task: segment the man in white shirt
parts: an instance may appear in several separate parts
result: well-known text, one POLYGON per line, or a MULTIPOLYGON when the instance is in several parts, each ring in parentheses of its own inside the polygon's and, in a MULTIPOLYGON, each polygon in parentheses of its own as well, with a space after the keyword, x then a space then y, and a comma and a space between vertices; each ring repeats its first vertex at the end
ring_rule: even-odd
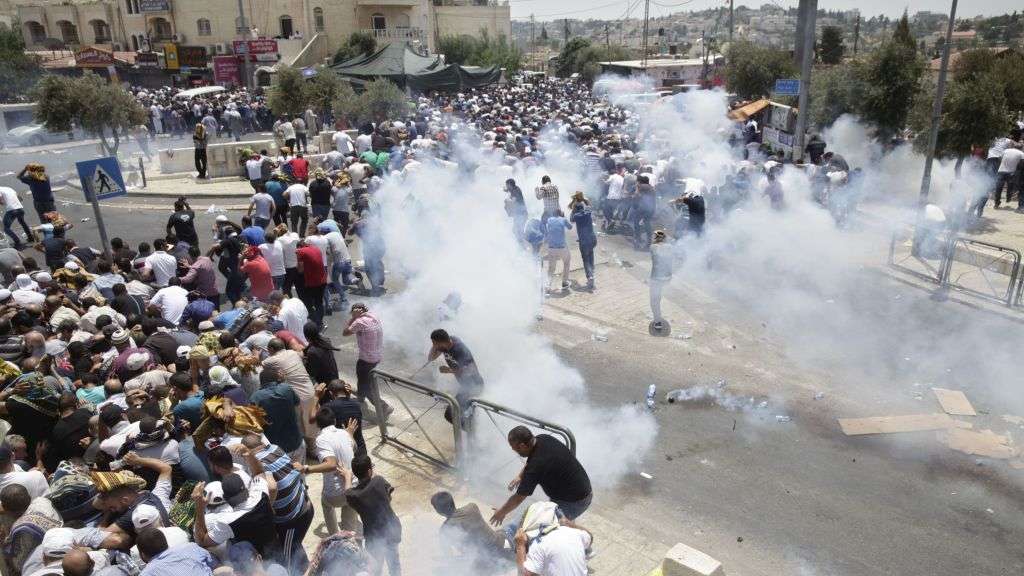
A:
POLYGON ((296 134, 295 129, 292 123, 286 119, 282 119, 281 123, 278 127, 278 129, 286 146, 291 154, 295 154, 296 134))
POLYGON ((253 222, 255 226, 265 229, 270 225, 276 208, 274 198, 264 190, 261 183, 258 187, 254 184, 256 191, 252 198, 247 214, 253 216, 253 222))
POLYGON ((289 203, 289 213, 291 230, 296 233, 301 237, 305 235, 306 228, 308 223, 308 188, 300 182, 296 182, 288 187, 284 193, 289 203))
MULTIPOLYGON (((1020 143, 1012 143, 1003 153, 1000 162, 996 177, 996 184, 994 194, 995 207, 998 208, 1001 203, 1001 197, 1004 186, 1006 190, 1006 199, 1009 203, 1014 192, 1020 185, 1017 176, 1018 168, 1024 156, 1020 143)), ((1022 211, 1023 204, 1021 203, 1019 191, 1018 192, 1018 212, 1022 211)))
POLYGON ((248 178, 255 191, 259 191, 263 182, 262 179, 262 166, 263 160, 261 156, 257 154, 252 154, 246 162, 245 165, 248 178))
POLYGON ((174 324, 178 324, 185 309, 188 304, 188 291, 180 286, 180 279, 176 276, 169 279, 169 285, 157 291, 149 303, 149 307, 159 311, 162 318, 174 324))
POLYGON ((23 241, 16 235, 11 226, 13 222, 18 221, 26 232, 26 238, 30 241, 34 238, 31 229, 25 220, 23 205, 17 192, 13 189, 8 187, 0 186, 0 203, 2 203, 4 208, 3 219, 3 226, 6 233, 12 240, 16 249, 21 250, 23 247, 23 241))
POLYGON ((368 134, 359 134, 355 141, 357 155, 361 155, 365 152, 371 149, 372 145, 372 137, 368 134))
POLYGON ((299 235, 294 232, 288 232, 286 225, 282 224, 275 229, 277 236, 276 244, 280 245, 282 253, 282 259, 286 270, 284 284, 282 289, 285 294, 291 295, 293 286, 302 286, 303 282, 297 267, 297 258, 296 253, 297 245, 300 239, 299 235))
POLYGON ((282 243, 278 242, 275 230, 271 230, 265 233, 265 242, 258 247, 261 253, 269 266, 275 289, 279 290, 283 289, 286 272, 284 261, 282 243))
POLYGON ((171 255, 166 252, 167 245, 163 239, 158 239, 153 242, 154 252, 145 258, 144 263, 144 270, 151 274, 153 279, 153 284, 160 288, 168 286, 168 279, 176 276, 177 268, 177 260, 171 255))
POLYGON ((523 576, 587 576, 587 550, 592 544, 593 538, 590 532, 577 526, 570 521, 562 519, 559 527, 541 536, 527 547, 527 535, 521 531, 515 535, 517 563, 523 576))
POLYGON ((605 199, 602 205, 602 210, 605 222, 602 227, 606 231, 614 225, 614 217, 624 197, 623 191, 624 185, 623 168, 619 165, 614 172, 607 177, 606 182, 608 186, 608 191, 605 199))
POLYGON ((308 310, 305 305, 299 298, 285 297, 283 293, 279 291, 274 291, 268 297, 271 305, 277 307, 278 311, 276 317, 283 324, 285 329, 292 333, 303 345, 307 344, 304 334, 304 327, 309 318, 308 310))
POLYGON ((13 452, 7 445, 0 445, 0 492, 5 487, 12 484, 18 484, 24 486, 31 498, 36 498, 41 496, 48 490, 49 486, 45 475, 37 470, 23 471, 13 463, 13 452))
POLYGON ((293 462, 293 467, 305 475, 316 473, 323 473, 323 488, 321 500, 326 527, 329 534, 335 534, 339 529, 336 510, 341 509, 341 529, 355 531, 358 525, 358 515, 345 501, 346 482, 338 470, 339 466, 350 470, 354 451, 353 433, 358 425, 356 419, 349 419, 346 428, 338 428, 334 425, 336 421, 334 413, 330 408, 323 407, 316 413, 316 421, 321 430, 316 438, 315 445, 319 464, 309 465, 293 462))
POLYGON ((352 139, 345 130, 340 130, 335 132, 332 138, 335 150, 344 155, 348 155, 352 153, 353 149, 353 143, 352 139))
POLYGON ((324 259, 327 263, 330 281, 329 286, 340 298, 334 310, 341 310, 345 308, 346 298, 346 286, 350 282, 352 270, 351 257, 344 238, 341 233, 323 223, 318 225, 318 229, 327 241, 328 245, 328 258, 324 259))

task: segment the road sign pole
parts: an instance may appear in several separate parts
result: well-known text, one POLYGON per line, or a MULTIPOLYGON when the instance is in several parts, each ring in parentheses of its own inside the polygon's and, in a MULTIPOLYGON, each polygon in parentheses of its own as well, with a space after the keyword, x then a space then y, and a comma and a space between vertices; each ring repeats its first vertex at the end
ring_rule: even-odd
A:
POLYGON ((804 26, 803 55, 801 67, 801 78, 800 93, 798 101, 798 115, 794 143, 793 162, 803 159, 805 143, 805 133, 807 129, 809 117, 809 93, 811 81, 811 71, 815 53, 814 48, 816 35, 815 31, 817 4, 817 0, 807 0, 804 26))
POLYGON ((89 187, 89 197, 93 207, 96 222, 99 232, 104 254, 108 261, 110 260, 111 250, 99 202, 90 182, 89 187))

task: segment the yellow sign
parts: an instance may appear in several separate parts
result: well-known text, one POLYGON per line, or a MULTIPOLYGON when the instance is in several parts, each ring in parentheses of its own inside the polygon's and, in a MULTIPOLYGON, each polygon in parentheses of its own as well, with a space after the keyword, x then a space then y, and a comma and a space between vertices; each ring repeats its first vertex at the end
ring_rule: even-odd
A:
POLYGON ((169 70, 178 70, 180 67, 178 55, 178 48, 177 44, 171 43, 166 43, 164 46, 165 64, 165 68, 169 70))

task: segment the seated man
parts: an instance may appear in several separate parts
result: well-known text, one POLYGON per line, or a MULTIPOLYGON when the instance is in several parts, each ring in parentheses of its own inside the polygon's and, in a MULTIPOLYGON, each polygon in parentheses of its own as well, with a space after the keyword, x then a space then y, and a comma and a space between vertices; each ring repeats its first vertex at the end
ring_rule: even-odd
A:
POLYGON ((494 571, 500 557, 508 557, 505 547, 506 539, 503 533, 492 529, 482 515, 477 504, 471 503, 457 509, 452 495, 448 492, 442 491, 434 494, 431 499, 432 506, 445 520, 440 529, 441 539, 458 558, 457 560, 467 559, 471 561, 474 572, 489 573, 494 571))

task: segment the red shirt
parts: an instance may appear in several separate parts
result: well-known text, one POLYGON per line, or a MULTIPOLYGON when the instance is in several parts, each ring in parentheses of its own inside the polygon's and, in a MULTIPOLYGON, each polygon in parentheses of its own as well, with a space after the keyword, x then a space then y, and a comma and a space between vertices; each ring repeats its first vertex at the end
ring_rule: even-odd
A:
POLYGON ((258 299, 265 300, 274 289, 273 281, 268 262, 261 257, 245 260, 239 269, 247 275, 250 281, 252 295, 258 299))
POLYGON ((297 261, 302 264, 304 284, 307 287, 317 287, 327 284, 327 276, 322 253, 316 246, 308 245, 297 249, 296 254, 297 261))
POLYGON ((293 177, 297 180, 304 182, 308 179, 308 174, 309 162, 303 158, 296 157, 291 160, 290 163, 292 170, 293 177))

